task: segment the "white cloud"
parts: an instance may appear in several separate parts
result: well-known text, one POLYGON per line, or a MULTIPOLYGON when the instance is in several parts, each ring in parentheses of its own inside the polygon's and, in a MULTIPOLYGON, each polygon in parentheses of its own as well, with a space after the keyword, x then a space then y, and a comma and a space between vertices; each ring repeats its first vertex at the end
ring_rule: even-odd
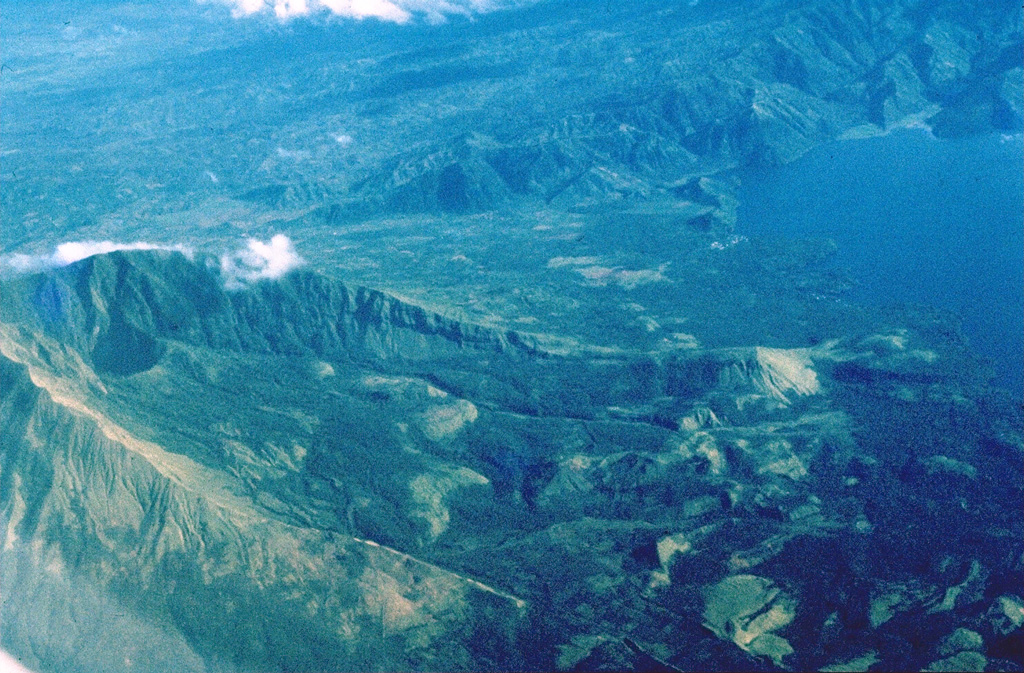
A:
POLYGON ((268 244, 255 239, 248 239, 246 248, 221 256, 221 269, 227 289, 240 289, 248 283, 264 279, 276 279, 305 263, 296 251, 290 239, 286 235, 279 234, 272 237, 268 244))
POLYGON ((306 0, 280 0, 274 4, 275 15, 282 19, 289 18, 295 16, 302 16, 308 14, 310 10, 306 0))
POLYGON ((0 650, 0 672, 5 673, 32 673, 29 669, 24 666, 16 659, 5 651, 0 650))
MULTIPOLYGON (((255 239, 247 239, 245 247, 219 257, 222 280, 227 289, 241 289, 250 283, 265 279, 277 279, 305 263, 304 259, 297 253, 291 240, 286 235, 278 234, 266 242, 255 239)), ((0 255, 0 276, 6 276, 37 272, 65 266, 92 256, 122 250, 160 250, 179 251, 192 259, 193 249, 180 245, 162 245, 143 242, 119 243, 108 241, 78 241, 62 243, 51 254, 45 255, 14 254, 0 255)))
MULTIPOLYGON (((248 238, 245 247, 220 256, 220 267, 225 286, 229 289, 240 289, 250 283, 265 279, 277 279, 306 262, 297 252, 291 240, 285 235, 277 234, 267 242, 248 238)), ((179 245, 162 245, 143 242, 119 243, 108 241, 77 241, 63 243, 57 246, 51 254, 45 255, 14 254, 0 255, 0 275, 31 273, 65 266, 92 256, 122 250, 170 250, 182 252, 191 258, 193 254, 192 249, 179 245)))
POLYGON ((17 273, 27 273, 65 266, 92 256, 120 250, 175 250, 191 254, 190 250, 182 246, 172 246, 153 244, 143 242, 125 243, 117 243, 110 241, 78 241, 59 244, 50 255, 13 254, 0 256, 0 272, 17 273))
POLYGON ((272 13, 281 21, 323 12, 338 16, 357 19, 373 18, 396 23, 405 23, 417 15, 425 17, 429 22, 439 22, 452 15, 469 15, 507 8, 525 3, 518 0, 198 0, 202 2, 217 2, 229 7, 233 15, 237 17, 272 13))
POLYGON ((399 6, 387 0, 351 0, 351 2, 339 1, 332 2, 338 9, 331 9, 336 14, 345 15, 350 12, 353 17, 361 19, 368 17, 373 17, 402 24, 410 19, 410 13, 399 6), (348 12, 345 11, 347 5, 348 12))

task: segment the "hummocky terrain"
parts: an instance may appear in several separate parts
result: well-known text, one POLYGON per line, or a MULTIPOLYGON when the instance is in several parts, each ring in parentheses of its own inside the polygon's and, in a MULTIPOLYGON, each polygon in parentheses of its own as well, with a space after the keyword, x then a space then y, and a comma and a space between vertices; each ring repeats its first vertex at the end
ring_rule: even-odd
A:
POLYGON ((925 123, 938 135, 1021 131, 1021 10, 995 4, 833 1, 705 2, 572 5, 546 2, 437 25, 236 22, 215 6, 100 3, 75 11, 36 2, 5 20, 0 204, 0 645, 37 671, 620 670, 1021 670, 1024 666, 1024 446, 1020 403, 988 385, 988 366, 972 353, 952 316, 920 307, 866 308, 843 299, 850 280, 831 264, 828 241, 768 242, 734 236, 738 169, 788 162, 819 142, 925 123), (287 233, 308 264, 281 277, 238 282, 223 260, 240 237, 287 233), (199 251, 119 250, 55 268, 52 262, 12 264, 69 239, 138 240, 199 251))

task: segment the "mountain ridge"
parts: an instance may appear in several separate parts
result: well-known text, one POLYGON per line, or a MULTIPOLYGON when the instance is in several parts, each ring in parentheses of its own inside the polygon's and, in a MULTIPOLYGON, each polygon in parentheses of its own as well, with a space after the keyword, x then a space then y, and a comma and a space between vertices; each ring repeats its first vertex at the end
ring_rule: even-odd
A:
MULTIPOLYGON (((963 582, 944 570, 918 598, 892 598, 912 613, 925 608, 1002 639, 977 611, 1011 589, 1015 571, 996 571, 1020 523, 967 486, 1005 471, 1022 450, 1019 432, 1007 434, 1004 410, 989 418, 949 348, 917 329, 835 340, 804 348, 682 348, 652 353, 581 351, 558 355, 522 347, 499 332, 425 319, 429 314, 368 291, 361 305, 343 284, 301 270, 239 290, 225 289, 210 258, 155 251, 117 252, 0 285, 0 418, 5 438, 0 492, 11 586, 35 587, 7 598, 5 645, 45 669, 80 636, 100 640, 131 660, 145 649, 120 641, 117 624, 163 633, 153 643, 186 642, 197 670, 400 668, 533 668, 584 661, 640 665, 651 652, 677 668, 693 668, 704 656, 751 666, 819 666, 835 660, 829 644, 810 637, 833 609, 808 592, 814 582, 796 573, 804 548, 823 538, 860 566, 836 565, 828 580, 873 606, 917 564, 962 558, 958 539, 977 536, 972 599, 944 608, 942 582, 963 582), (124 322, 161 346, 148 368, 120 372, 92 361, 115 297, 124 322), (49 605, 119 605, 122 616, 42 642, 24 631, 33 600, 49 605), (959 421, 937 426, 932 445, 902 457, 885 454, 892 436, 917 426, 901 414, 932 418, 936 408, 952 408, 959 421), (746 619, 712 606, 754 586, 780 621, 733 632, 720 620, 746 619), (902 496, 905 513, 878 511, 857 480, 902 496), (899 533, 907 524, 927 527, 933 548, 909 551, 899 533), (197 314, 240 335, 208 342, 197 314), (421 336, 364 338, 366 331, 387 327, 421 336), (960 516, 963 531, 944 541, 938 527, 960 516), (560 644, 562 654, 529 645, 536 637, 560 644), (327 338, 310 325, 360 336, 327 338), (702 636, 701 609, 717 637, 702 636), (76 581, 85 585, 74 600, 67 594, 76 581), (941 496, 932 489, 936 479, 950 490, 941 496), (658 623, 679 631, 666 639, 658 623), (575 561, 551 564, 567 552, 575 561)), ((841 616, 848 638, 861 615, 841 616)), ((946 617, 928 620, 932 631, 947 628, 946 617)), ((894 628, 902 635, 912 622, 899 617, 894 628)))
MULTIPOLYGON (((41 373, 20 360, 4 338, 4 410, 34 390, 37 399, 22 435, 8 412, 4 414, 5 441, 26 441, 20 451, 8 444, 4 452, 5 475, 4 500, 12 505, 6 512, 5 555, 10 563, 25 545, 18 544, 21 537, 43 544, 30 547, 58 553, 48 566, 59 579, 66 563, 74 561, 80 590, 95 588, 117 596, 131 585, 124 608, 135 614, 156 615, 158 623, 169 621, 171 635, 185 635, 207 659, 218 650, 213 634, 220 619, 228 618, 235 628, 261 628, 252 616, 230 616, 235 602, 268 608, 269 595, 297 585, 309 597, 316 593, 311 584, 328 581, 329 595, 339 596, 337 582, 353 582, 367 601, 390 605, 387 592, 401 585, 388 576, 403 577, 409 556, 373 542, 284 525, 212 469, 136 437, 84 402, 89 396, 41 373), (23 483, 18 474, 39 475, 36 468, 23 473, 20 456, 46 461, 39 451, 58 446, 66 432, 64 455, 55 457, 49 485, 37 478, 23 483), (217 579, 245 567, 260 593, 238 586, 218 584, 217 579), (186 609, 190 601, 203 599, 203 586, 213 583, 210 621, 186 609), (202 561, 205 579, 190 588, 181 570, 202 561), (364 557, 374 572, 368 578, 350 577, 354 560, 364 557), (65 507, 88 513, 85 520, 64 519, 60 529, 52 529, 65 507), (68 534, 82 526, 78 549, 67 549, 68 534), (41 443, 32 427, 44 423, 47 443, 41 443), (158 599, 160 585, 169 588, 169 599, 158 599), (144 543, 136 553, 133 537, 144 543), (350 557, 342 563, 332 554, 350 557), (265 546, 250 543, 265 538, 265 546)), ((418 560, 427 582, 444 587, 441 600, 412 598, 418 609, 448 623, 441 633, 447 637, 474 601, 472 594, 482 592, 508 603, 512 619, 524 606, 522 600, 418 560), (456 599, 460 590, 471 594, 467 599, 456 599)), ((321 651, 320 636, 292 631, 290 635, 268 633, 266 638, 290 640, 284 658, 236 662, 243 667, 274 665, 290 670, 312 667, 345 668, 373 665, 372 655, 349 649, 343 653, 321 651)), ((47 579, 32 576, 32 564, 10 564, 21 568, 7 586, 25 584, 45 593, 47 579)), ((358 632, 358 613, 371 631, 378 609, 364 606, 348 619, 335 607, 328 610, 358 632)), ((126 653, 125 666, 138 645, 122 642, 116 630, 92 632, 91 637, 114 645, 126 653)), ((402 665, 423 666, 446 651, 439 643, 419 643, 426 659, 416 664, 415 654, 402 665)), ((34 638, 9 626, 5 631, 9 643, 18 644, 34 638)), ((52 660, 53 650, 72 636, 46 643, 39 664, 52 660)), ((17 600, 8 600, 4 618, 24 617, 17 600)), ((174 651, 156 659, 173 668, 178 652, 174 651)), ((381 607, 379 620, 390 619, 391 607, 381 607)), ((307 631, 313 624, 307 616, 299 618, 307 631)), ((46 602, 28 610, 57 607, 46 602)), ((77 599, 58 595, 57 600, 75 603, 77 599)), ((295 600, 282 597, 285 611, 295 600)), ((488 610, 502 610, 499 602, 488 610)), ((288 622, 277 618, 278 628, 288 622)))
MULTIPOLYGON (((340 283, 308 271, 297 270, 281 281, 257 283, 238 291, 226 290, 214 257, 189 261, 183 253, 116 252, 89 258, 48 275, 33 291, 32 303, 48 334, 59 337, 88 333, 90 341, 80 346, 105 370, 107 361, 132 355, 142 358, 138 365, 122 364, 130 369, 113 374, 133 374, 152 366, 160 356, 151 340, 172 338, 197 345, 285 354, 368 351, 368 356, 383 360, 399 352, 414 360, 418 343, 392 344, 391 330, 416 332, 424 339, 502 351, 519 349, 535 354, 539 351, 523 335, 466 325, 399 300, 377 290, 340 283), (294 308, 300 304, 312 310, 308 315, 294 308), (126 350, 106 341, 122 342, 126 350), (289 333, 274 332, 283 325, 289 333), (151 263, 160 259, 159 268, 151 263)), ((4 304, 14 308, 20 303, 13 298, 4 304)))

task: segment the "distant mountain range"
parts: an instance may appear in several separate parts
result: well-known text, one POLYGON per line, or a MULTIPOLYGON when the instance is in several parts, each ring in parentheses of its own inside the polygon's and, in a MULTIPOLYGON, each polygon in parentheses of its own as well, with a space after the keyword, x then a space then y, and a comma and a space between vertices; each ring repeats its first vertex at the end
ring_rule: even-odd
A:
POLYGON ((733 2, 593 4, 544 3, 433 27, 294 22, 268 30, 257 19, 231 20, 216 6, 197 9, 156 4, 93 6, 75 11, 24 8, 11 16, 4 65, 5 180, 0 189, 6 222, 0 242, 9 252, 55 238, 109 237, 126 223, 149 239, 200 240, 190 224, 197 218, 227 223, 235 236, 246 221, 292 220, 306 208, 319 208, 335 220, 407 213, 459 213, 528 208, 580 209, 646 202, 679 202, 678 188, 688 181, 743 166, 788 162, 824 140, 926 122, 940 136, 996 131, 1020 132, 1022 119, 1021 10, 1006 3, 773 1, 754 4, 733 2))

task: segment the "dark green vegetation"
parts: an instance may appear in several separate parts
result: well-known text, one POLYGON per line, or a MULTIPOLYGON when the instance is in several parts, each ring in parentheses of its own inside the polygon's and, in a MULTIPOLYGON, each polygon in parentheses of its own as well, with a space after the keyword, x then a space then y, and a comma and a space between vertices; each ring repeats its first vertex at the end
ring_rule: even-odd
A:
POLYGON ((789 161, 820 141, 927 121, 942 135, 1021 130, 1021 14, 1017 8, 955 3, 829 2, 704 3, 693 6, 541 4, 439 26, 232 23, 214 7, 99 4, 66 19, 54 6, 32 5, 3 26, 3 252, 39 253, 68 238, 184 243, 211 253, 232 250, 240 237, 287 232, 309 267, 228 291, 218 258, 161 251, 117 252, 0 282, 0 645, 39 670, 139 670, 772 669, 1022 670, 1024 485, 1020 406, 993 389, 949 316, 924 309, 872 309, 850 304, 829 242, 770 243, 733 237, 737 168, 789 161))

